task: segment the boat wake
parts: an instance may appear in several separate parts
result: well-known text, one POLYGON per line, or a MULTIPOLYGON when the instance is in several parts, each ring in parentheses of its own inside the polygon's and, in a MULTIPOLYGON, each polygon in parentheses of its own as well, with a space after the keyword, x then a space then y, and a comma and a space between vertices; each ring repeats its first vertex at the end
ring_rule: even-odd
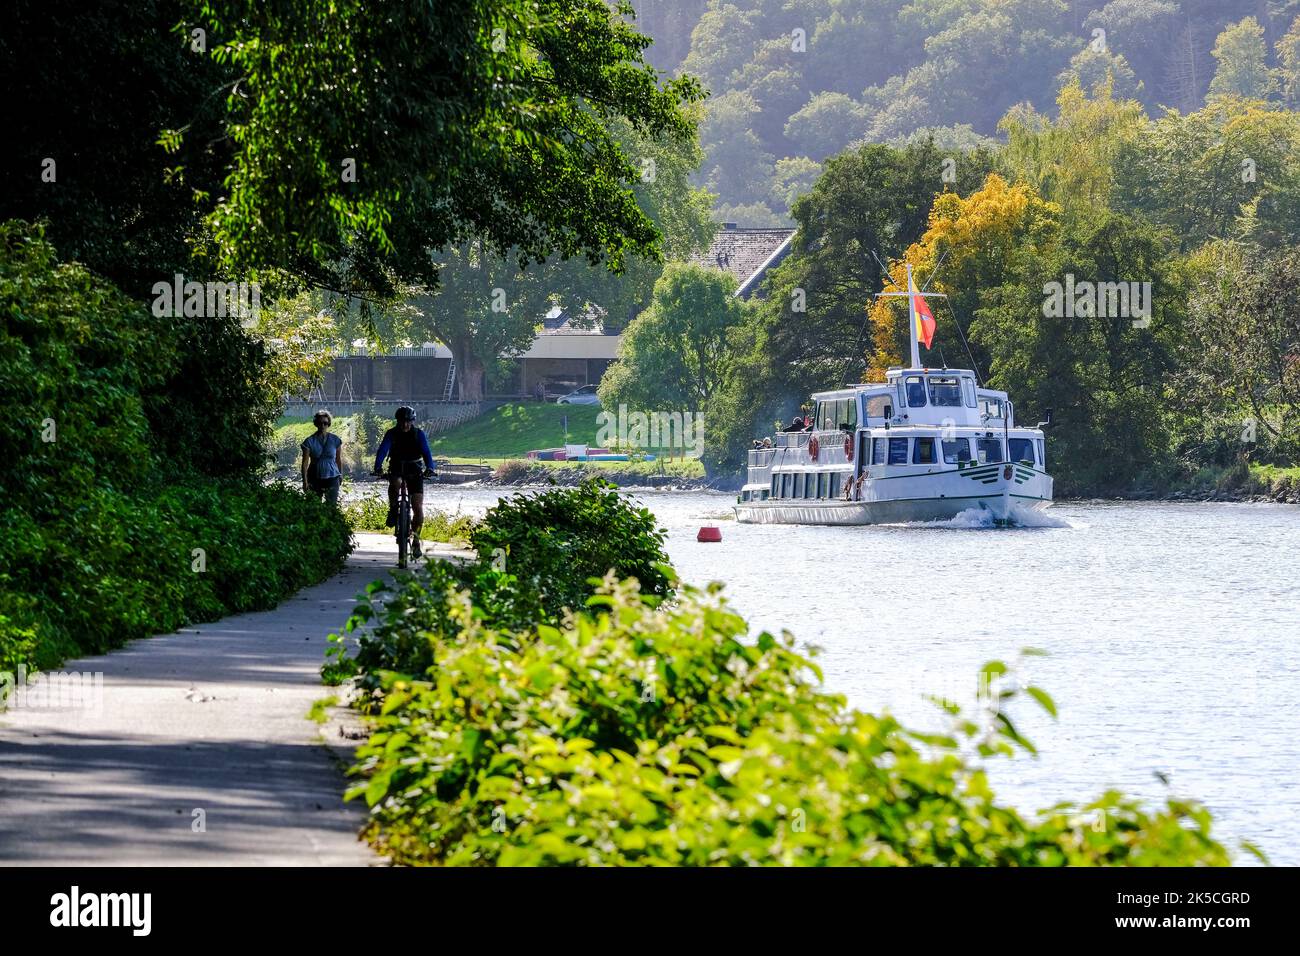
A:
POLYGON ((1028 509, 1013 505, 1009 523, 1000 523, 992 511, 975 507, 961 512, 950 519, 928 522, 910 522, 903 526, 923 528, 962 530, 989 530, 1005 528, 1069 528, 1074 527, 1066 519, 1041 510, 1028 509))

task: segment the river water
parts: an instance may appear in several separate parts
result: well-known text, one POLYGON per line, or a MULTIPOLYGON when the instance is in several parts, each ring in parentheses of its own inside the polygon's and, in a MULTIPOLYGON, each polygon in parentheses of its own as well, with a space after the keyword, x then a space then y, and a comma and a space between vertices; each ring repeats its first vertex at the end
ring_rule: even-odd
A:
MULTIPOLYGON (((1216 837, 1231 845, 1250 839, 1276 864, 1300 865, 1300 507, 1268 504, 1067 502, 1055 504, 1033 528, 995 529, 973 518, 935 525, 838 528, 740 525, 730 519, 733 496, 715 493, 638 493, 668 531, 667 551, 684 580, 697 584, 717 579, 754 631, 791 629, 802 647, 817 645, 827 687, 866 711, 890 710, 911 726, 938 729, 944 721, 927 694, 973 703, 979 666, 990 659, 1015 660, 1024 646, 1048 652, 1023 660, 1022 677, 1055 697, 1058 721, 1028 703, 1011 711, 1019 729, 1038 747, 1039 755, 993 760, 990 779, 1000 798, 1028 812, 1061 801, 1086 802, 1112 787, 1156 804, 1169 795, 1198 798, 1213 811, 1216 837), (697 544, 695 534, 703 523, 720 524, 722 543, 697 544)), ((500 496, 492 489, 432 487, 428 498, 434 507, 480 513, 500 496)))

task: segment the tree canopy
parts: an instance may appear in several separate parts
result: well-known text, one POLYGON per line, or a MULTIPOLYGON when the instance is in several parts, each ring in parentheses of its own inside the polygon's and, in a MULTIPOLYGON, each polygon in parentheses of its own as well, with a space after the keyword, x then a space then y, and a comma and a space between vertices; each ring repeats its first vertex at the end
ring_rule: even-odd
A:
MULTIPOLYGON (((356 295, 392 296, 402 283, 437 284, 437 265, 430 253, 475 241, 497 256, 513 255, 518 264, 583 255, 618 271, 631 253, 659 256, 662 237, 631 191, 639 172, 610 128, 617 120, 651 136, 688 141, 694 126, 681 107, 702 97, 698 83, 686 77, 663 81, 642 56, 650 41, 602 0, 450 0, 434 5, 411 0, 386 6, 382 17, 362 1, 267 3, 256 0, 194 0, 193 21, 211 37, 208 53, 224 70, 225 122, 234 148, 230 173, 208 217, 220 262, 235 272, 286 276, 294 282, 356 295)), ((169 146, 186 141, 183 127, 162 138, 169 146)))
POLYGON ((862 142, 903 143, 918 130, 937 131, 936 142, 946 142, 944 132, 964 127, 977 135, 994 136, 1006 111, 1021 104, 1041 112, 1050 111, 1061 89, 1075 82, 1085 91, 1109 81, 1117 98, 1137 100, 1153 116, 1170 107, 1186 113, 1198 110, 1209 92, 1269 99, 1279 87, 1296 95, 1295 38, 1277 47, 1274 65, 1265 44, 1284 37, 1300 9, 1291 3, 1262 4, 1252 0, 709 0, 682 4, 677 19, 663 18, 660 3, 649 3, 651 28, 662 65, 696 75, 711 94, 701 132, 706 159, 700 180, 718 195, 717 217, 753 226, 789 221, 792 206, 780 183, 779 164, 786 159, 819 162, 862 142), (690 49, 680 55, 686 33, 690 49))

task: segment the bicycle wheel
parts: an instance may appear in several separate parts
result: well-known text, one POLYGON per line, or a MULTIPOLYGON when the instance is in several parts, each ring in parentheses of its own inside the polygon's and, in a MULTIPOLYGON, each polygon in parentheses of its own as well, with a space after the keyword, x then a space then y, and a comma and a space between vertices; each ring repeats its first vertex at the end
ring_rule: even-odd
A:
POLYGON ((409 501, 403 499, 400 506, 396 532, 398 547, 398 568, 407 568, 411 523, 411 515, 409 501))

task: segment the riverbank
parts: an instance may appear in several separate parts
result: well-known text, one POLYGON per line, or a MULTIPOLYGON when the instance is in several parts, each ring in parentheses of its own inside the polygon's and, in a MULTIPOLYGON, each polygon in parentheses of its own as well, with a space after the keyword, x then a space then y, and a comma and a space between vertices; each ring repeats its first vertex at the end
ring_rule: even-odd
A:
MULTIPOLYGON (((707 491, 737 493, 744 484, 744 473, 708 476, 697 459, 679 459, 658 465, 654 462, 539 462, 520 459, 487 459, 451 458, 453 462, 484 464, 494 469, 491 477, 457 485, 466 488, 519 488, 574 487, 586 478, 598 476, 620 488, 683 492, 707 491)), ((1158 488, 1108 489, 1071 494, 1056 494, 1056 502, 1137 501, 1300 504, 1300 469, 1255 464, 1248 469, 1236 466, 1217 470, 1206 469, 1185 480, 1158 488)), ((382 483, 363 480, 344 490, 345 501, 380 495, 379 490, 367 495, 359 490, 372 484, 380 490, 382 483)), ((280 475, 292 479, 292 473, 285 468, 280 475)))
MULTIPOLYGON (((575 486, 588 476, 597 475, 622 488, 647 487, 665 491, 704 491, 737 492, 745 482, 742 474, 707 477, 695 477, 679 474, 658 475, 645 470, 625 471, 609 468, 588 468, 537 464, 515 469, 477 483, 481 487, 527 487, 575 486)), ((1251 471, 1249 478, 1238 483, 1226 482, 1209 485, 1199 482, 1158 490, 1113 491, 1103 494, 1058 495, 1057 501, 1138 501, 1272 503, 1300 504, 1300 476, 1281 469, 1251 471)))
POLYGON ((676 461, 676 468, 667 468, 661 473, 647 467, 642 463, 639 467, 619 468, 607 463, 591 466, 572 463, 541 463, 509 462, 498 468, 492 477, 476 483, 480 486, 503 487, 575 487, 587 478, 599 477, 621 488, 638 488, 645 487, 668 491, 734 491, 741 487, 744 479, 740 475, 709 478, 699 474, 691 474, 676 461))
POLYGON ((1123 491, 1108 490, 1103 494, 1086 494, 1058 497, 1058 500, 1090 501, 1095 500, 1134 501, 1270 503, 1300 504, 1300 468, 1286 468, 1269 465, 1239 463, 1233 466, 1216 469, 1204 469, 1180 481, 1171 482, 1160 488, 1142 488, 1123 491))

